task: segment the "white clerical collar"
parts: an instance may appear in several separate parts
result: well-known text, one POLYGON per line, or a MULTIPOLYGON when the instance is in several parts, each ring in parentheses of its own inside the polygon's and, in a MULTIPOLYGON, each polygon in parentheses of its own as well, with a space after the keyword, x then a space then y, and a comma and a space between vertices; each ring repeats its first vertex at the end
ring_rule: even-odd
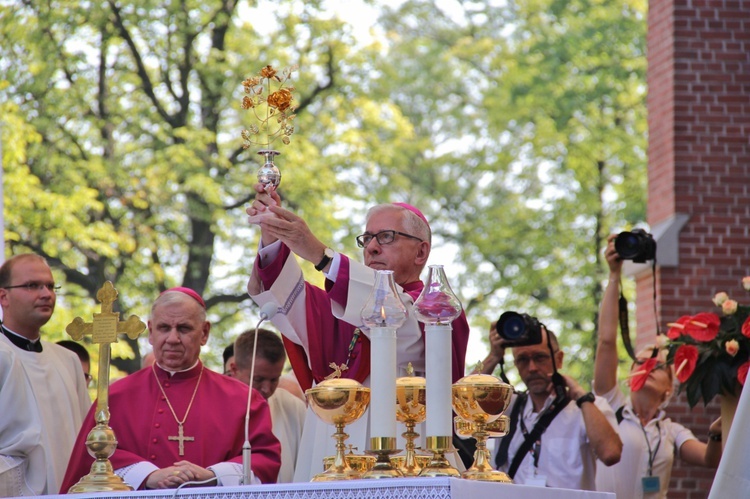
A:
POLYGON ((159 368, 168 373, 170 377, 178 373, 185 372, 189 371, 193 369, 198 365, 199 361, 199 358, 192 366, 188 368, 183 370, 175 371, 167 369, 162 366, 157 362, 156 364, 159 368))

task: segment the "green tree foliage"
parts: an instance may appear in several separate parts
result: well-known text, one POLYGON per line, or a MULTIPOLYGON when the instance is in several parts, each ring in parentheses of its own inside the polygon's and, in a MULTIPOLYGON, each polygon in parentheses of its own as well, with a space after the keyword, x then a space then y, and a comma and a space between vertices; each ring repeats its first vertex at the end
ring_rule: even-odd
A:
MULTIPOLYGON (((2 132, 18 151, 6 159, 6 236, 11 252, 34 250, 49 257, 66 288, 61 300, 75 314, 91 317, 96 290, 108 279, 117 286, 121 310, 147 317, 151 301, 160 291, 174 285, 190 286, 206 296, 214 326, 211 354, 217 363, 229 332, 253 326, 256 319, 244 288, 257 243, 257 232, 247 227, 244 214, 260 159, 252 149, 242 150, 239 133, 250 117, 240 109, 241 81, 269 63, 277 68, 299 65, 292 82, 299 105, 292 142, 276 160, 283 174, 281 193, 287 205, 305 218, 320 238, 354 255, 353 236, 360 232, 364 207, 376 201, 408 201, 423 207, 433 224, 437 249, 430 263, 444 263, 473 323, 483 329, 505 309, 531 312, 560 332, 574 356, 590 360, 601 274, 600 243, 613 226, 643 219, 645 172, 645 4, 629 0, 610 1, 454 2, 449 13, 432 1, 410 0, 395 8, 384 8, 370 40, 328 11, 325 2, 290 0, 271 2, 137 0, 84 3, 64 0, 53 5, 26 0, 0 4, 0 105, 13 107, 14 122, 2 132)), ((119 364, 128 371, 138 363, 138 353, 121 352, 133 360, 119 364)))
POLYGON ((396 64, 399 69, 402 108, 422 133, 435 139, 431 148, 417 156, 408 183, 435 202, 442 215, 438 233, 457 248, 462 268, 458 288, 466 291, 464 305, 489 323, 505 310, 524 311, 535 315, 559 333, 573 357, 576 372, 586 378, 591 374, 597 312, 602 290, 602 242, 611 231, 645 218, 646 147, 645 88, 645 3, 636 1, 541 0, 515 3, 458 1, 458 10, 436 12, 432 2, 408 1, 385 19, 394 41, 393 53, 408 54, 412 65, 396 64), (416 91, 427 103, 411 95, 416 91))

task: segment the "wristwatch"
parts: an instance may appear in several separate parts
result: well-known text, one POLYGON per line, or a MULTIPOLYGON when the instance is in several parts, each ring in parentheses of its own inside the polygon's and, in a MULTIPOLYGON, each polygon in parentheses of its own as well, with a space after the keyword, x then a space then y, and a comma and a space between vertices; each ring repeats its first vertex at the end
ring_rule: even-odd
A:
POLYGON ((576 400, 576 404, 580 409, 584 403, 589 402, 593 403, 595 400, 595 395, 591 392, 587 393, 576 400))
POLYGON ((322 271, 329 263, 333 259, 335 252, 331 248, 327 247, 324 251, 324 255, 322 259, 314 268, 318 271, 322 271))

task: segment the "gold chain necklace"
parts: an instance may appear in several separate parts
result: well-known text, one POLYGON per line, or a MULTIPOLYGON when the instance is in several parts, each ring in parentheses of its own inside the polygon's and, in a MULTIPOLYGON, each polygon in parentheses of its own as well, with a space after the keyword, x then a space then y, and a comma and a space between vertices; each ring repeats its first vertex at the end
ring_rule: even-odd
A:
POLYGON ((154 364, 152 364, 152 371, 156 379, 157 383, 178 426, 178 436, 168 436, 168 440, 174 441, 178 441, 179 445, 179 455, 184 457, 184 445, 185 441, 194 441, 195 437, 185 436, 183 430, 183 425, 187 418, 190 411, 200 383, 201 382, 204 366, 202 365, 198 380, 182 421, 179 420, 172 405, 169 400, 166 393, 161 384, 155 369, 154 364))

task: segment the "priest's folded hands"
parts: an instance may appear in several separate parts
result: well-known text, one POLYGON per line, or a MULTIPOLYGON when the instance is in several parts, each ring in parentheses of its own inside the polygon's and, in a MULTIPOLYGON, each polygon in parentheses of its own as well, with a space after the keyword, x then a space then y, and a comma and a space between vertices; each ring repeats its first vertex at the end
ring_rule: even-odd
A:
POLYGON ((213 471, 199 466, 187 461, 179 461, 173 466, 160 469, 150 474, 146 480, 146 489, 156 489, 175 488, 186 483, 191 482, 190 486, 211 486, 215 485, 216 476, 213 471))

